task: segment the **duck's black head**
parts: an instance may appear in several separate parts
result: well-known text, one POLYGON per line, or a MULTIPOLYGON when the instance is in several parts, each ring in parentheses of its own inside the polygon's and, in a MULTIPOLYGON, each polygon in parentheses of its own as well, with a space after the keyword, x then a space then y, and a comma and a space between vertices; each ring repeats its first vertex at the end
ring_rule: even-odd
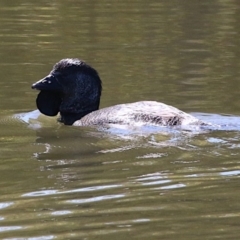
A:
POLYGON ((32 85, 33 90, 34 89, 40 90, 36 101, 39 111, 44 114, 50 116, 56 116, 59 111, 61 116, 60 121, 67 125, 72 125, 77 120, 78 120, 87 114, 98 109, 99 107, 102 87, 101 86, 101 81, 97 71, 83 61, 78 59, 72 59, 68 58, 62 60, 55 64, 50 74, 32 85))

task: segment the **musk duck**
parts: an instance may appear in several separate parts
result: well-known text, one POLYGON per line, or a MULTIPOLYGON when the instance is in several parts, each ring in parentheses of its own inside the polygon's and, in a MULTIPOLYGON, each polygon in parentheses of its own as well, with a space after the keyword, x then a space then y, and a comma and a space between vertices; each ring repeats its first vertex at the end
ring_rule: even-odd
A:
POLYGON ((194 125, 198 126, 207 125, 204 122, 174 107, 155 101, 142 101, 131 103, 121 104, 108 107, 99 110, 100 99, 102 88, 102 83, 98 73, 95 69, 82 60, 75 58, 67 58, 61 60, 53 66, 53 68, 47 76, 33 84, 32 88, 40 91, 36 100, 37 107, 40 112, 48 116, 54 116, 60 113, 59 121, 66 125, 83 126, 103 125, 112 124, 121 124, 134 126, 143 125, 166 126, 179 126, 194 125))

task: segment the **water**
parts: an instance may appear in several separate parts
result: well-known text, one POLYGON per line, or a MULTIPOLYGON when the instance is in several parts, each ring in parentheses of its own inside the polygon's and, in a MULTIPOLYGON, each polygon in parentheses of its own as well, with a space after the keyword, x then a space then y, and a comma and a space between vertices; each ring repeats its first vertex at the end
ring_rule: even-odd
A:
POLYGON ((239 179, 240 173, 239 84, 239 4, 235 1, 174 1, 160 2, 155 0, 145 1, 110 1, 92 2, 88 1, 38 2, 30 1, 1 3, 0 11, 0 70, 1 74, 0 89, 0 239, 35 239, 190 239, 239 239, 239 179), (144 128, 130 130, 124 127, 104 129, 63 126, 53 118, 39 115, 34 104, 38 92, 31 90, 31 84, 49 73, 53 64, 65 57, 78 57, 85 60, 98 70, 103 82, 101 108, 120 103, 147 100, 161 101, 191 113, 195 116, 223 127, 214 131, 144 128))

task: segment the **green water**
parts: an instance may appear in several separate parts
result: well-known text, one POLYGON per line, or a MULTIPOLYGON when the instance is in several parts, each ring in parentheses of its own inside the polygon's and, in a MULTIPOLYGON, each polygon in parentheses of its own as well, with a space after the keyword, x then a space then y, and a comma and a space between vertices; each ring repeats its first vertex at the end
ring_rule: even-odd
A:
POLYGON ((10 240, 37 239, 165 239, 239 239, 240 207, 239 203, 240 149, 240 130, 206 132, 201 134, 185 132, 147 134, 140 132, 133 134, 90 128, 79 128, 61 125, 54 119, 42 116, 30 124, 14 119, 15 114, 36 110, 35 101, 37 93, 31 89, 31 84, 49 73, 54 63, 65 57, 77 57, 85 60, 98 70, 103 82, 101 108, 115 104, 143 100, 156 100, 175 106, 187 112, 207 113, 211 121, 213 114, 220 114, 240 115, 239 93, 240 38, 239 27, 240 5, 235 1, 159 1, 155 0, 145 1, 33 1, 1 2, 0 15, 0 113, 0 238, 10 240))

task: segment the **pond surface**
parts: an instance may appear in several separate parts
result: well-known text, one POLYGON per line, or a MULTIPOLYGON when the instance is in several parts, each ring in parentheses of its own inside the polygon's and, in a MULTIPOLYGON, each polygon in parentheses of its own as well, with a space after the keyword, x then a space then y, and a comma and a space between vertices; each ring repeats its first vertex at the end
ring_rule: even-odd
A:
POLYGON ((0 238, 9 240, 92 239, 240 239, 240 210, 240 126, 239 78, 240 74, 240 2, 231 0, 175 1, 140 0, 134 1, 36 1, 1 2, 0 15, 0 76, 0 238), (37 92, 31 89, 31 84, 48 74, 54 63, 65 57, 77 57, 83 59, 97 69, 103 82, 101 108, 115 104, 143 100, 161 101, 179 108, 207 121, 224 125, 223 129, 211 131, 195 131, 147 128, 130 131, 125 128, 100 129, 63 126, 54 118, 38 115, 35 103, 37 92))

